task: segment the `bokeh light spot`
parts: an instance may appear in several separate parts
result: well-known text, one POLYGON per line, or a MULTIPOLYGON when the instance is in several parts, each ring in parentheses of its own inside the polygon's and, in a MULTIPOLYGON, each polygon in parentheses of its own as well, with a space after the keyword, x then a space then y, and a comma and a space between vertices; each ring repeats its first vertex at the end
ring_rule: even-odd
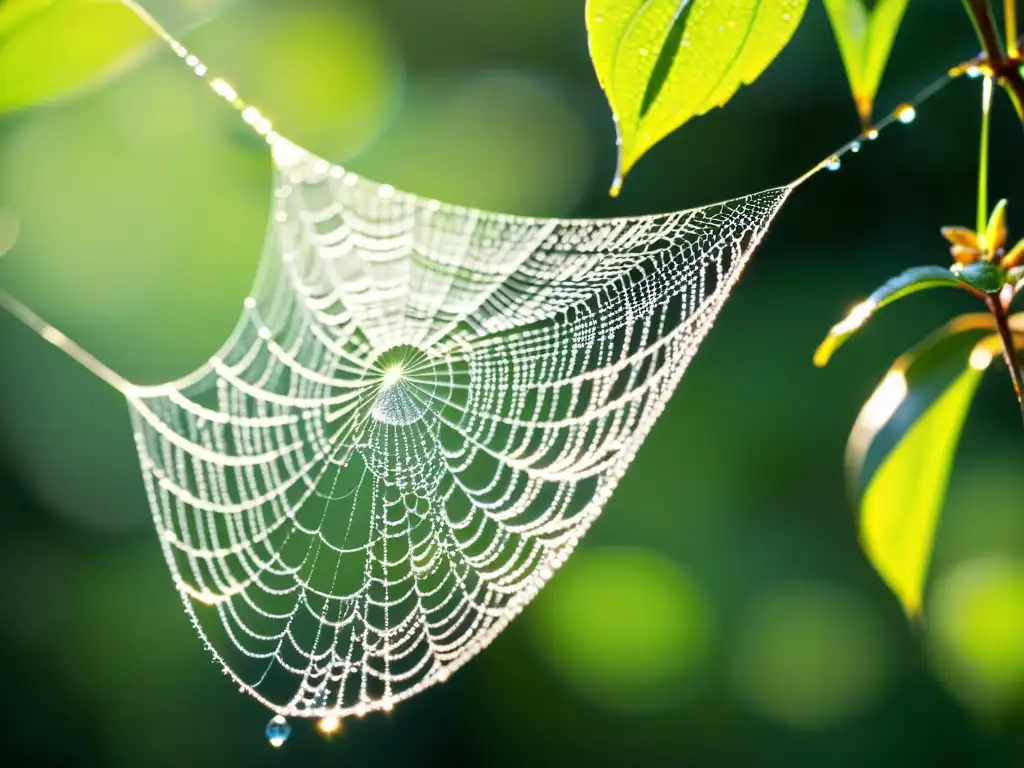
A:
POLYGON ((927 617, 930 660, 938 675, 951 690, 966 701, 981 706, 998 706, 1018 699, 1024 691, 1024 563, 1008 559, 982 558, 967 562, 953 570, 936 584, 927 617))
POLYGON ((291 0, 287 3, 258 0, 241 4, 186 39, 189 46, 201 52, 211 71, 223 74, 245 99, 270 119, 278 131, 299 144, 326 157, 340 161, 361 148, 377 134, 397 108, 402 91, 403 63, 387 28, 372 12, 372 3, 331 3, 291 0))
MULTIPOLYGON (((155 58, 87 98, 26 114, 11 122, 0 140, 0 200, 19 216, 18 246, 0 261, 0 283, 130 381, 155 382, 183 375, 205 362, 231 332, 255 275, 266 225, 270 168, 265 146, 257 152, 235 145, 219 121, 220 106, 193 77, 182 76, 178 59, 155 58)), ((20 467, 25 488, 54 512, 99 530, 125 530, 150 524, 122 402, 80 367, 14 328, 2 344, 19 350, 19 365, 0 408, 6 446, 20 467)))
POLYGON ((369 149, 350 163, 352 169, 369 177, 424 196, 484 209, 532 215, 565 215, 582 198, 592 177, 591 138, 581 113, 572 107, 572 99, 556 82, 519 73, 496 71, 469 76, 431 79, 412 82, 402 111, 393 123, 369 149))
POLYGON ((1024 557, 1024 515, 1020 514, 1019 499, 1022 489, 1019 454, 1013 450, 1001 450, 997 447, 990 452, 967 457, 957 467, 944 508, 942 524, 938 531, 932 567, 935 573, 942 573, 966 561, 999 556, 1013 560, 1024 557))
POLYGON ((730 678, 736 695, 746 706, 773 721, 801 729, 823 729, 843 724, 865 711, 880 697, 891 668, 890 650, 883 627, 869 604, 856 593, 842 588, 812 583, 798 583, 769 589, 749 607, 739 627, 730 678))
POLYGON ((662 708, 691 694, 709 654, 713 630, 709 604, 698 587, 674 565, 648 550, 625 548, 603 548, 578 552, 539 596, 529 615, 536 649, 559 675, 589 702, 614 710, 646 710, 662 708))

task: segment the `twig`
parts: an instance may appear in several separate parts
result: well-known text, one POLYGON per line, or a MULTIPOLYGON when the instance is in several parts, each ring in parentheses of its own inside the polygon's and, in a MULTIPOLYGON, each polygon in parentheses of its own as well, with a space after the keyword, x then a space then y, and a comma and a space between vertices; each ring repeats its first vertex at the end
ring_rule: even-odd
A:
POLYGON ((1006 311, 999 297, 994 295, 987 295, 985 301, 996 322, 1004 359, 1009 370, 1021 411, 1022 419, 1024 419, 1024 380, 1019 359, 1012 332, 1010 328, 1006 311))
POLYGON ((1004 52, 988 0, 963 0, 963 5, 971 20, 986 57, 986 62, 997 83, 1005 90, 1014 106, 1020 120, 1024 125, 1024 83, 1020 71, 1021 61, 1012 54, 1009 59, 1004 52))
POLYGON ((1017 13, 1016 4, 1017 0, 1004 0, 1004 24, 1008 55, 1010 59, 1016 59, 1019 55, 1019 48, 1017 38, 1017 13))

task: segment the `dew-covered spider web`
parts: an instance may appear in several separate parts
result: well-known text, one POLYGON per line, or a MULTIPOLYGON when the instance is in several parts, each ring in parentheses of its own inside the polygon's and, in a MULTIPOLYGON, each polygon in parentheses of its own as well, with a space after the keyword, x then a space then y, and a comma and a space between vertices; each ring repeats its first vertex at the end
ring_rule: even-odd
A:
POLYGON ((501 215, 434 202, 365 180, 279 139, 274 143, 276 206, 258 281, 234 335, 207 367, 178 384, 132 391, 129 398, 142 469, 167 562, 197 627, 242 687, 283 714, 340 716, 387 708, 448 676, 493 640, 565 561, 600 511, 664 407, 789 188, 774 189, 704 208, 658 216, 603 221, 535 219, 501 215))
MULTIPOLYGON (((701 208, 653 216, 602 220, 530 218, 491 213, 429 200, 366 180, 293 144, 130 0, 126 0, 172 47, 272 147, 276 199, 258 277, 233 334, 208 365, 179 381, 155 387, 132 386, 1 289, 0 304, 127 396, 149 501, 171 576, 198 631, 224 669, 242 689, 278 713, 267 732, 275 746, 288 737, 283 715, 336 718, 385 709, 448 677, 491 642, 565 562, 604 506, 671 396, 756 246, 792 190, 819 169, 838 165, 836 154, 791 184, 701 208)), ((898 111, 877 126, 906 120, 898 111)), ((939 89, 938 83, 919 94, 918 103, 939 89)), ((857 151, 857 139, 838 152, 857 151)))

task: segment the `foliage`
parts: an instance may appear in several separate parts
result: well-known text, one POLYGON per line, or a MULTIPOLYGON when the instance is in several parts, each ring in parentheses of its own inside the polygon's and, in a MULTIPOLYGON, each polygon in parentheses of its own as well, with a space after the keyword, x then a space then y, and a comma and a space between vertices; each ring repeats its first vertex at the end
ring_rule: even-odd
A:
MULTIPOLYGON (((982 300, 990 314, 964 316, 954 320, 897 360, 862 410, 848 442, 847 471, 859 515, 862 544, 873 565, 900 600, 908 615, 919 616, 932 544, 962 427, 983 374, 1000 350, 1008 368, 1024 415, 1024 389, 1019 350, 1024 349, 1024 315, 1008 316, 1011 306, 1024 287, 1024 239, 1008 248, 1007 200, 1000 200, 987 217, 990 110, 994 80, 1001 84, 1020 113, 1021 72, 1014 62, 1003 76, 1008 61, 1015 62, 1017 53, 1015 0, 1004 1, 1008 60, 998 43, 989 3, 964 0, 985 53, 976 61, 952 69, 984 74, 976 229, 959 226, 942 228, 953 262, 950 267, 928 266, 911 269, 889 281, 833 328, 814 356, 817 365, 826 365, 833 352, 860 328, 876 310, 919 291, 937 287, 957 287, 982 300)), ((863 83, 850 76, 855 98, 863 83)), ((837 36, 842 46, 843 34, 837 27, 837 36)), ((840 14, 830 13, 834 24, 840 14)))
POLYGON ((834 326, 815 352, 814 361, 817 366, 827 365, 835 351, 863 327, 866 322, 880 309, 911 294, 934 288, 945 287, 977 290, 976 285, 987 280, 994 286, 1000 277, 991 274, 991 270, 984 270, 984 274, 977 275, 969 274, 965 276, 949 268, 934 266, 921 266, 909 269, 885 282, 863 302, 855 306, 845 318, 834 326))
POLYGON ((875 97, 896 36, 909 0, 880 0, 872 4, 864 0, 823 0, 834 30, 859 116, 866 127, 870 127, 875 97))
POLYGON ((590 50, 597 77, 609 100, 618 133, 618 170, 610 193, 617 196, 626 174, 650 148, 690 119, 726 103, 741 85, 753 83, 788 43, 803 16, 808 0, 758 0, 754 3, 723 0, 587 0, 586 19, 590 50))
MULTIPOLYGON (((947 266, 930 265, 911 268, 889 280, 833 327, 814 355, 820 367, 881 308, 920 291, 941 287, 961 289, 985 302, 989 315, 959 317, 897 360, 864 408, 850 437, 847 468, 859 515, 862 542, 870 560, 911 616, 918 614, 934 533, 962 427, 982 374, 993 359, 992 349, 1002 350, 1024 412, 1024 383, 1018 359, 1021 317, 1008 318, 1009 308, 1024 285, 1024 240, 1007 249, 1006 200, 998 202, 986 220, 989 112, 994 81, 1004 88, 1021 115, 1024 91, 1017 42, 1015 0, 1004 0, 1006 53, 999 44, 988 0, 963 0, 984 51, 976 60, 950 68, 952 73, 985 75, 977 227, 944 227, 953 262, 947 266)), ((600 85, 607 94, 618 133, 618 171, 611 193, 617 194, 625 175, 646 151, 686 121, 728 101, 741 84, 752 83, 786 45, 803 15, 805 2, 748 2, 587 0, 587 24, 591 55, 600 85)), ((874 137, 873 102, 909 0, 823 0, 840 50, 865 138, 874 137)), ((914 113, 903 106, 889 120, 914 113)))
POLYGON ((155 39, 153 33, 137 15, 119 2, 108 0, 8 0, 0 6, 0 113, 33 106, 98 83, 127 66, 155 39))
MULTIPOLYGON (((852 494, 858 505, 862 545, 877 570, 901 601, 908 615, 917 616, 921 613, 923 587, 936 528, 961 430, 982 375, 993 360, 992 349, 1000 346, 993 318, 986 314, 963 315, 944 326, 897 360, 861 411, 850 436, 847 453, 847 468, 852 494)), ((1024 315, 1017 319, 1024 330, 1024 315)))

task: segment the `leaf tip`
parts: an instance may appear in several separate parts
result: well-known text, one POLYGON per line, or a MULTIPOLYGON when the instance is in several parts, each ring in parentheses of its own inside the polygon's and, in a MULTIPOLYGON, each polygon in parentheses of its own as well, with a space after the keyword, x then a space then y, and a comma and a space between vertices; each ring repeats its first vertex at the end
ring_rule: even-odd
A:
POLYGON ((821 342, 815 351, 813 358, 813 362, 816 367, 822 368, 828 365, 835 349, 834 337, 830 334, 826 339, 821 342))
POLYGON ((854 98, 856 109, 862 126, 865 131, 870 130, 873 126, 873 120, 872 120, 874 100, 870 95, 854 93, 854 98))
POLYGON ((610 197, 617 198, 621 192, 625 178, 630 166, 626 161, 624 155, 624 142, 621 133, 618 129, 619 124, 616 118, 616 125, 618 134, 616 143, 617 147, 616 165, 614 177, 609 192, 610 197))
POLYGON ((859 330, 870 318, 877 306, 877 302, 870 298, 855 305, 843 320, 833 326, 828 335, 822 342, 817 349, 814 356, 814 362, 817 367, 825 367, 834 353, 848 338, 859 330))
POLYGON ((1007 199, 1001 199, 994 208, 989 218, 984 236, 984 246, 991 251, 996 251, 1003 247, 1007 236, 1006 219, 1006 213, 1007 199))

